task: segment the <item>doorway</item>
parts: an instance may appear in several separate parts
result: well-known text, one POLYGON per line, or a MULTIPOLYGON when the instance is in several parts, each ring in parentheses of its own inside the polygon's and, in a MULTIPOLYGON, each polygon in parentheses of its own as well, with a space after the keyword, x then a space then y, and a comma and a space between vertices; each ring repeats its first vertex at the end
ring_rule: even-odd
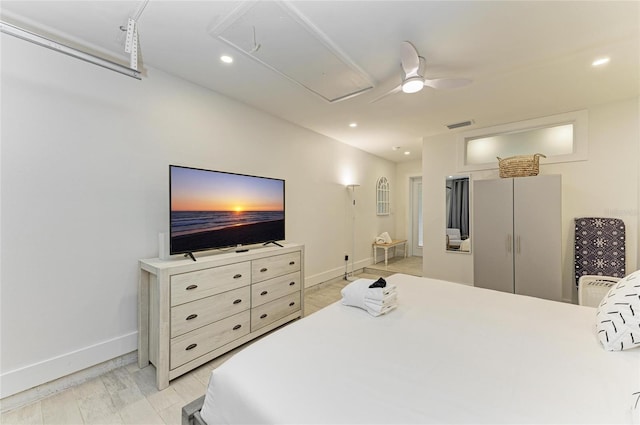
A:
POLYGON ((423 249, 423 225, 422 202, 422 177, 410 177, 410 207, 411 215, 409 232, 410 236, 409 244, 410 246, 410 255, 422 257, 423 249))

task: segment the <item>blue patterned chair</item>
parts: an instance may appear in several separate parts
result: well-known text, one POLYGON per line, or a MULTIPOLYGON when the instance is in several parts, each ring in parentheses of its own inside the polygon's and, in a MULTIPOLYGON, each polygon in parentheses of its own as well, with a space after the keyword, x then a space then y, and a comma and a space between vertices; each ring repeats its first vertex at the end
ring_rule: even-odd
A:
POLYGON ((574 246, 575 272, 575 281, 577 286, 581 276, 593 275, 598 276, 608 276, 618 278, 624 277, 626 273, 625 266, 625 225, 622 219, 593 217, 575 218, 575 242, 574 246))

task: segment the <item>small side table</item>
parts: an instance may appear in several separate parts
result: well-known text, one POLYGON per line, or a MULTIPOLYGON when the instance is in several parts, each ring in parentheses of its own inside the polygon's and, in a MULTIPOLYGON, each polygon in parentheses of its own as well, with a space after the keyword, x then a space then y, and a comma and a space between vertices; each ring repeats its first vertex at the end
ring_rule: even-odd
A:
POLYGON ((374 260, 374 264, 378 263, 377 262, 377 249, 384 249, 384 254, 385 266, 389 265, 388 264, 388 252, 389 248, 393 248, 394 256, 396 253, 396 247, 402 245, 403 247, 404 258, 408 257, 407 256, 407 248, 406 246, 407 240, 393 240, 389 243, 374 243, 372 244, 374 260))

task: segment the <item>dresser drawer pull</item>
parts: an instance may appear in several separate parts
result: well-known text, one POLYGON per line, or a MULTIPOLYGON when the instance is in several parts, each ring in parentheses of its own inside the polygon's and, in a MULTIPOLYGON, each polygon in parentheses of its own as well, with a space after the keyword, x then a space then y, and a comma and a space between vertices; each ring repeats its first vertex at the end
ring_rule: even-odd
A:
POLYGON ((290 260, 289 265, 295 265, 295 261, 291 261, 290 260))
POLYGON ((263 296, 268 294, 268 291, 262 291, 260 295, 263 296))
POLYGON ((266 312, 265 314, 263 314, 259 317, 262 319, 266 318, 267 316, 266 312))
POLYGON ((238 304, 242 302, 242 301, 241 299, 237 299, 233 301, 233 304, 238 304))
POLYGON ((269 269, 266 268, 263 268, 259 271, 261 272, 265 272, 269 269))
POLYGON ((238 279, 242 277, 242 274, 237 274, 233 276, 234 279, 238 279))
POLYGON ((192 314, 188 316, 187 315, 186 320, 192 320, 198 317, 198 315, 196 314, 192 314))
POLYGON ((197 345, 198 344, 194 343, 187 346, 185 350, 191 350, 197 347, 197 345))
POLYGON ((236 325, 233 327, 233 330, 237 330, 241 328, 243 326, 239 324, 236 325))
POLYGON ((192 290, 197 288, 199 286, 197 285, 193 284, 188 286, 187 285, 186 290, 192 290))
POLYGON ((295 302, 292 302, 288 305, 291 307, 295 305, 295 302))
POLYGON ((295 285, 295 281, 293 281, 289 283, 289 286, 294 286, 295 285))

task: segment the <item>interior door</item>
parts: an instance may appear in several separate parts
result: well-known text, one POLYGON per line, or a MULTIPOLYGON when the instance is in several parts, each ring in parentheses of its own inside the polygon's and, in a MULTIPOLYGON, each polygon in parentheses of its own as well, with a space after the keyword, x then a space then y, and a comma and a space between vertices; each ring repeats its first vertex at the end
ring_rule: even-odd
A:
POLYGON ((513 246, 513 179, 498 179, 496 180, 477 180, 473 182, 473 234, 472 239, 474 263, 474 286, 508 292, 514 292, 513 246))
POLYGON ((411 203, 410 207, 411 211, 411 239, 410 243, 411 247, 411 255, 422 257, 423 249, 423 225, 422 202, 422 177, 412 177, 410 181, 411 191, 411 203))
POLYGON ((514 237, 515 293, 558 301, 562 300, 561 263, 561 175, 547 175, 543 176, 514 178, 514 237))

